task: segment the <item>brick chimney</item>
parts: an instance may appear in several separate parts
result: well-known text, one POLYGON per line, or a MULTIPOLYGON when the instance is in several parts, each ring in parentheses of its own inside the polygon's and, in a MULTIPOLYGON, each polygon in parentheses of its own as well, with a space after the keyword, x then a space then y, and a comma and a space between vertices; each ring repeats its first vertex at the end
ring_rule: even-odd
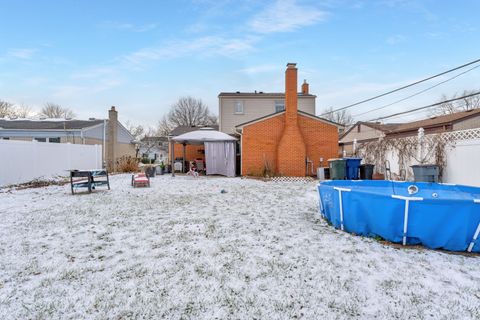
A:
POLYGON ((106 159, 107 169, 111 172, 115 172, 117 168, 116 167, 117 151, 116 153, 117 131, 118 113, 113 105, 109 111, 109 117, 107 127, 106 155, 106 159))
POLYGON ((306 81, 305 79, 302 85, 301 90, 301 91, 303 95, 308 95, 309 93, 309 85, 306 81))
POLYGON ((298 123, 298 104, 297 81, 297 69, 295 63, 288 63, 285 76, 285 125, 283 130, 283 134, 277 148, 277 172, 282 175, 287 176, 306 176, 306 147, 298 123))

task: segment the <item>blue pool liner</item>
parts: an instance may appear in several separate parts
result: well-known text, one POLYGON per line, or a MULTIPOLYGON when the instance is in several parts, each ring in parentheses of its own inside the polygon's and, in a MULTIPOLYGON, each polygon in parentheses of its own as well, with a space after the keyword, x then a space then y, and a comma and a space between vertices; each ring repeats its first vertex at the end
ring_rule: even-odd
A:
POLYGON ((434 183, 357 180, 334 180, 321 182, 318 187, 320 198, 320 213, 337 228, 362 236, 379 236, 391 242, 413 245, 420 244, 433 249, 442 249, 454 251, 463 251, 480 252, 480 188, 457 185, 449 185, 434 183), (417 192, 411 194, 412 186, 416 186, 417 192))

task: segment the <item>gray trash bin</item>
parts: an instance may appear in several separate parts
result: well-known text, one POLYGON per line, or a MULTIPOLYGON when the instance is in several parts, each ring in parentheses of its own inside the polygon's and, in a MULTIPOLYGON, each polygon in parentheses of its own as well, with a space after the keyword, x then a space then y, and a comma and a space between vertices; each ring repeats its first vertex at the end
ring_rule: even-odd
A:
POLYGON ((414 181, 417 182, 439 182, 439 177, 440 169, 438 165, 414 165, 410 167, 413 169, 414 177, 414 181))

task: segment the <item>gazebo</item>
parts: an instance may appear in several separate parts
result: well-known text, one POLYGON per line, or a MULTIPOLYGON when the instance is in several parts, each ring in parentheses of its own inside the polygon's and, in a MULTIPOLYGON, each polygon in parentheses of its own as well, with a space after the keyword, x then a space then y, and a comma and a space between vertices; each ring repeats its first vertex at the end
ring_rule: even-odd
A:
POLYGON ((175 170, 172 168, 175 160, 174 151, 174 144, 179 143, 183 145, 183 154, 185 155, 186 144, 193 145, 204 145, 205 151, 206 175, 217 174, 229 177, 235 177, 236 147, 235 143, 237 139, 227 134, 214 130, 205 128, 190 132, 171 138, 171 152, 172 176, 175 176, 175 170))

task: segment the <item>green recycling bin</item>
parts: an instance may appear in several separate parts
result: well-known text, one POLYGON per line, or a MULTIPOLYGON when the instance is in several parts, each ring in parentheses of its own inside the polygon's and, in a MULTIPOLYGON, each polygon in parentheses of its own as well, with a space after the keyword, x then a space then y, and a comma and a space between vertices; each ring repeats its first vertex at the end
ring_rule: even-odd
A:
POLYGON ((330 179, 333 180, 345 180, 346 176, 346 159, 342 159, 339 158, 335 159, 328 159, 330 171, 330 179))

